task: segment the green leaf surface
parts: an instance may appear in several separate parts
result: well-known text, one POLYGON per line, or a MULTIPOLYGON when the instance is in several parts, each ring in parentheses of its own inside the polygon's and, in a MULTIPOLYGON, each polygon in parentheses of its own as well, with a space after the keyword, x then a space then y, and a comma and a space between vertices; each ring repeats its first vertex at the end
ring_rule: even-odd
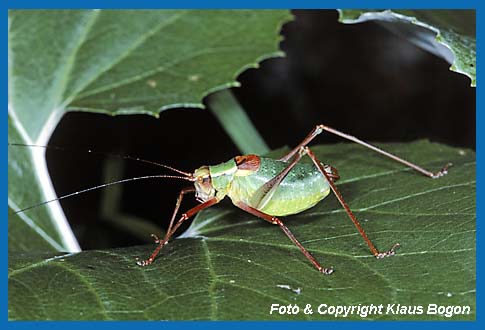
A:
POLYGON ((375 19, 384 26, 399 35, 403 36, 418 46, 443 58, 451 64, 450 70, 467 75, 471 80, 471 86, 476 86, 476 25, 475 10, 375 10, 371 9, 367 10, 353 9, 355 10, 339 10, 341 23, 357 23, 375 19))
MULTIPOLYGON (((366 245, 334 197, 330 196, 310 210, 282 219, 305 247, 323 264, 335 268, 333 275, 324 275, 318 272, 278 228, 237 209, 228 202, 211 208, 199 214, 187 231, 164 248, 160 257, 149 267, 141 268, 135 265, 135 257, 146 257, 154 246, 150 245, 102 251, 90 251, 74 254, 29 252, 9 254, 9 320, 52 319, 180 319, 193 320, 262 319, 266 320, 335 319, 332 315, 320 315, 317 311, 319 304, 350 306, 400 304, 406 306, 423 306, 425 312, 419 315, 393 314, 369 315, 366 319, 472 320, 476 318, 475 289, 475 152, 422 141, 409 144, 389 144, 382 147, 431 170, 436 170, 450 160, 454 165, 447 175, 438 179, 430 179, 357 145, 341 144, 313 147, 314 151, 321 160, 338 168, 341 178, 337 185, 372 241, 383 251, 398 241, 402 246, 395 257, 378 260, 371 256, 366 245), (449 317, 427 314, 428 304, 470 306, 472 314, 449 317), (314 314, 282 315, 269 313, 272 304, 297 304, 302 309, 309 303, 313 308, 314 314)), ((344 319, 361 319, 353 314, 344 319)))
MULTIPOLYGON (((213 91, 236 85, 235 77, 248 67, 256 67, 261 59, 282 55, 278 48, 280 26, 292 17, 288 10, 10 10, 9 15, 9 142, 45 145, 65 111, 83 110, 114 115, 141 113, 157 116, 164 109, 187 106, 203 108, 202 98, 213 91)), ((9 225, 9 250, 36 249, 45 245, 50 250, 78 251, 79 247, 57 203, 49 203, 49 210, 30 211, 28 217, 23 214, 16 216, 12 212, 55 197, 48 175, 42 150, 13 150, 9 149, 9 211, 12 215, 9 225), (16 227, 25 227, 27 231, 16 227)))
POLYGON ((211 91, 237 85, 235 77, 247 67, 256 67, 259 60, 283 54, 278 50, 279 39, 278 34, 281 24, 290 18, 289 12, 284 10, 128 10, 68 10, 60 11, 16 10, 10 12, 9 38, 10 66, 10 102, 29 133, 34 139, 38 137, 45 123, 54 111, 77 110, 81 109, 112 114, 145 113, 157 116, 162 109, 184 106, 204 107, 200 100, 211 91))

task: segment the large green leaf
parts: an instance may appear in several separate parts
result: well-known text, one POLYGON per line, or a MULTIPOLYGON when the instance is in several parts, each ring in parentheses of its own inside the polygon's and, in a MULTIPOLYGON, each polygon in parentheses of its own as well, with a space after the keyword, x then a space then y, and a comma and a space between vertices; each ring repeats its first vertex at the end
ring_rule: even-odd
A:
POLYGON ((375 20, 392 31, 405 37, 416 45, 445 59, 451 64, 451 70, 464 74, 471 79, 471 86, 476 86, 476 43, 475 10, 380 10, 360 10, 340 10, 340 21, 347 23, 356 23, 371 20, 375 20))
MULTIPOLYGON (((9 318, 13 320, 38 319, 227 319, 334 319, 333 316, 317 314, 319 304, 348 306, 390 304, 424 307, 424 315, 399 314, 369 315, 367 319, 475 319, 475 152, 420 141, 415 143, 381 145, 386 149, 435 171, 450 160, 454 165, 447 176, 437 179, 427 178, 356 145, 342 144, 314 147, 320 159, 337 167, 341 176, 338 186, 370 237, 382 251, 398 241, 402 246, 395 257, 378 260, 371 256, 366 245, 334 197, 329 197, 310 210, 284 219, 286 224, 319 261, 335 268, 335 273, 326 276, 316 271, 300 252, 279 229, 237 209, 229 203, 212 207, 199 215, 182 237, 168 244, 154 264, 142 269, 135 265, 135 258, 147 256, 153 247, 149 245, 102 251, 89 251, 76 254, 50 253, 11 253, 9 257, 9 318), (451 317, 426 314, 428 304, 471 306, 471 314, 451 317), (298 304, 302 309, 309 303, 313 308, 313 315, 269 315, 271 304, 298 304)), ((361 319, 355 313, 347 319, 361 319)))
MULTIPOLYGON (((161 110, 183 106, 202 107, 202 98, 212 91, 237 85, 235 78, 244 69, 257 66, 261 59, 282 55, 278 48, 280 26, 291 17, 287 10, 58 10, 11 10, 9 16, 9 142, 45 145, 59 120, 66 111, 81 110, 111 114, 145 113, 157 116, 161 110)), ((48 175, 42 150, 9 150, 9 211, 10 216, 9 228, 10 250, 29 250, 45 246, 53 250, 78 251, 79 247, 57 203, 49 203, 49 211, 38 210, 17 216, 12 212, 55 197, 48 175)))

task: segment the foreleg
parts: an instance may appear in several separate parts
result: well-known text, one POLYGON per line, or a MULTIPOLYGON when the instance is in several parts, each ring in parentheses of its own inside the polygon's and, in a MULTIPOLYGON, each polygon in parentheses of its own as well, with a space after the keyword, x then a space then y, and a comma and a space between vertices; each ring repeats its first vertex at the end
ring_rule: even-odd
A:
POLYGON ((148 259, 141 261, 137 261, 138 266, 146 266, 152 263, 163 247, 169 240, 175 232, 180 226, 184 221, 188 219, 202 210, 211 206, 219 202, 219 199, 213 198, 199 205, 198 205, 184 213, 179 220, 178 220, 170 231, 168 231, 163 240, 159 240, 158 245, 152 253, 148 259))

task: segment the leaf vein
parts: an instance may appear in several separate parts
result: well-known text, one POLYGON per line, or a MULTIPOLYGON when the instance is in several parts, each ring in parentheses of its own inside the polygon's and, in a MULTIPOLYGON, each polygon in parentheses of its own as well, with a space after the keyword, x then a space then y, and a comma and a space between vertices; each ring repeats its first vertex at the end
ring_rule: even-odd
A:
POLYGON ((216 320, 217 310, 217 303, 215 299, 215 287, 217 279, 217 276, 214 269, 212 262, 208 245, 205 239, 201 239, 202 247, 204 251, 205 257, 206 255, 206 260, 210 277, 208 291, 211 303, 211 312, 210 319, 212 320, 216 320))

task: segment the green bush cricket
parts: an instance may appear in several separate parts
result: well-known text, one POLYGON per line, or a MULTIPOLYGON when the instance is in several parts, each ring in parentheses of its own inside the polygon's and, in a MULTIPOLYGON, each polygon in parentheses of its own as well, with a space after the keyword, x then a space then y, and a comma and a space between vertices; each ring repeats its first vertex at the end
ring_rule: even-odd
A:
POLYGON ((236 156, 228 161, 217 165, 201 166, 191 174, 166 165, 127 156, 121 157, 157 165, 172 170, 184 176, 166 175, 155 175, 138 177, 112 182, 86 189, 16 211, 15 213, 23 212, 34 207, 92 190, 119 183, 137 180, 159 178, 173 178, 193 182, 194 186, 185 188, 180 191, 167 231, 163 240, 152 234, 157 246, 146 260, 137 260, 138 266, 147 266, 154 262, 160 251, 168 242, 182 223, 202 210, 218 203, 227 196, 235 206, 280 228, 299 249, 318 271, 324 274, 333 274, 333 267, 323 267, 300 243, 279 217, 299 213, 313 207, 332 191, 368 246, 373 256, 379 259, 394 255, 399 243, 394 244, 390 249, 384 252, 379 251, 370 240, 334 183, 340 178, 336 169, 319 161, 308 145, 316 137, 324 131, 331 133, 361 145, 403 164, 430 178, 438 178, 446 174, 451 163, 446 164, 440 171, 434 173, 378 148, 357 138, 324 125, 317 125, 295 148, 279 159, 274 159, 253 155, 236 156), (184 196, 189 193, 194 193, 200 204, 188 210, 175 221, 184 196), (313 163, 301 163, 300 161, 304 155, 309 156, 313 163))

